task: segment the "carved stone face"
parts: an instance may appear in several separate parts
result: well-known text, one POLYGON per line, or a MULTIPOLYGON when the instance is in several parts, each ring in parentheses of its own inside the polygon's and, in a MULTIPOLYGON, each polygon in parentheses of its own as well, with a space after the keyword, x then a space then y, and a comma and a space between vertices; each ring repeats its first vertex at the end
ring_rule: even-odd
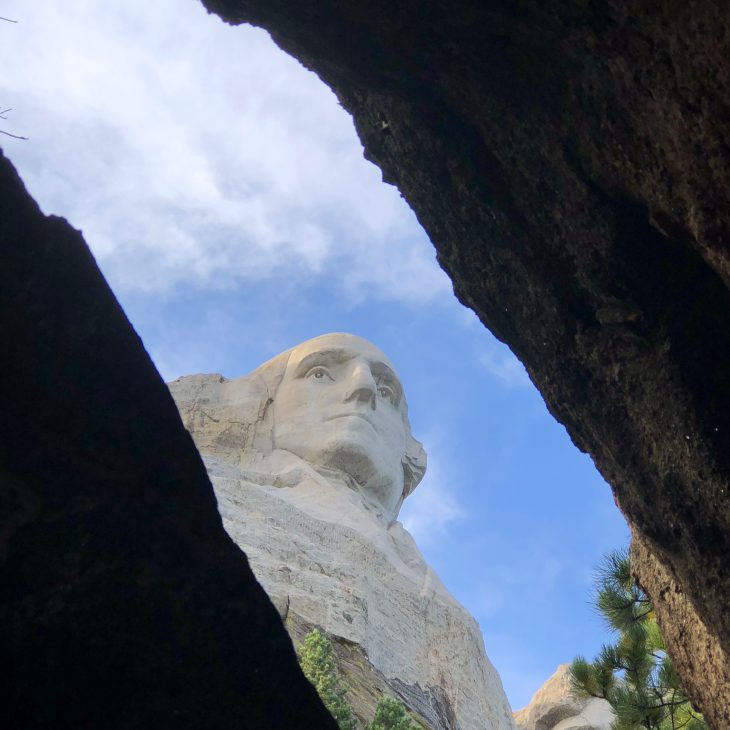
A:
POLYGON ((403 493, 404 480, 403 463, 409 434, 401 384, 392 365, 384 354, 368 341, 352 335, 332 334, 312 339, 293 349, 273 403, 275 448, 290 451, 313 465, 346 473, 360 486, 366 499, 376 503, 392 516, 396 513, 403 493))

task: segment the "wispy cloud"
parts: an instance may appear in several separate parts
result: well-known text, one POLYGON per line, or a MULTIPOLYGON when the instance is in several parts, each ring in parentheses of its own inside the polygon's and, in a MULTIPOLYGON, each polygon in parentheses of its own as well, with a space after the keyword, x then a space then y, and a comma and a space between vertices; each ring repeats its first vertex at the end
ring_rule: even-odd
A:
POLYGON ((482 628, 488 655, 496 667, 509 694, 510 702, 515 710, 527 704, 534 693, 553 672, 558 662, 571 660, 573 647, 561 647, 557 659, 551 658, 539 642, 531 644, 525 632, 515 629, 537 621, 548 631, 552 620, 555 630, 564 630, 563 626, 554 620, 555 602, 565 591, 565 586, 572 584, 577 567, 574 561, 537 540, 516 546, 507 539, 502 543, 495 530, 492 534, 491 554, 500 556, 499 560, 493 562, 481 561, 479 573, 468 587, 463 598, 482 628), (505 626, 509 626, 513 630, 505 634, 505 626))
POLYGON ((428 467, 423 481, 412 495, 405 501, 400 517, 403 524, 422 548, 427 547, 442 538, 455 525, 466 517, 466 513, 459 503, 455 489, 456 469, 450 469, 439 455, 437 438, 430 438, 425 442, 429 444, 428 467))
POLYGON ((382 184, 379 170, 364 160, 351 121, 328 88, 297 62, 281 53, 263 31, 248 27, 229 28, 195 2, 129 0, 117 2, 35 0, 12 8, 20 23, 2 31, 5 61, 0 97, 16 109, 15 123, 32 140, 7 150, 46 212, 61 213, 82 229, 100 263, 116 288, 162 293, 185 287, 214 290, 236 286, 248 279, 275 276, 298 280, 326 277, 338 281, 342 295, 354 299, 373 297, 420 303, 449 291, 449 281, 436 264, 432 247, 395 189, 382 184))
POLYGON ((485 368, 487 372, 505 386, 511 388, 531 387, 531 382, 523 365, 514 355, 507 346, 495 341, 487 351, 483 353, 479 359, 480 364, 485 368))

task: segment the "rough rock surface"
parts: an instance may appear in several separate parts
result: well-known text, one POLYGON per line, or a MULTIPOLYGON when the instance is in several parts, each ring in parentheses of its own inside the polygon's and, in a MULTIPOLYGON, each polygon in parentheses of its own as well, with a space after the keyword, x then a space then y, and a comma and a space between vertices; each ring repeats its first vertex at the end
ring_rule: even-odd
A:
MULTIPOLYGON (((227 531, 247 554, 254 573, 276 605, 294 637, 300 639, 308 628, 319 626, 335 640, 355 711, 362 723, 372 720, 380 689, 401 698, 408 709, 433 730, 512 730, 512 715, 499 678, 486 655, 482 635, 474 619, 454 599, 425 562, 409 533, 396 521, 383 521, 382 515, 366 508, 359 493, 331 476, 325 478, 304 461, 280 450, 246 463, 241 444, 251 440, 250 429, 265 420, 264 413, 247 405, 253 402, 244 393, 261 380, 255 373, 231 382, 218 375, 182 377, 169 385, 185 422, 205 459, 227 531), (246 438, 235 437, 244 426, 250 435, 246 438), (251 417, 254 423, 242 426, 251 417)), ((270 411, 275 407, 277 395, 272 391, 261 400, 270 411)))
POLYGON ((730 728, 730 662, 722 650, 717 637, 699 618, 681 587, 647 547, 644 539, 639 535, 634 535, 631 547, 631 565, 641 586, 653 599, 654 609, 664 628, 664 638, 670 654, 674 661, 694 668, 686 681, 685 689, 694 697, 698 698, 697 705, 707 706, 714 703, 718 709, 715 719, 717 728, 730 728), (712 673, 704 671, 705 667, 713 667, 712 673))
MULTIPOLYGON (((730 5, 707 0, 647 4, 639 0, 579 2, 521 0, 397 2, 393 0, 312 0, 294 4, 281 0, 204 0, 207 7, 231 23, 250 22, 268 29, 281 47, 321 76, 353 117, 367 156, 382 168, 384 179, 397 185, 428 233, 460 299, 521 359, 555 417, 564 424, 577 446, 591 454, 636 533, 683 590, 698 617, 719 639, 722 657, 730 655, 730 354, 730 63, 730 5)), ((713 664, 693 665, 678 656, 676 666, 689 688, 721 669, 713 664)), ((710 696, 693 696, 707 718, 720 729, 725 711, 710 696)), ((672 633, 667 613, 659 616, 664 632, 672 633)))
POLYGON ((598 698, 584 699, 575 698, 571 693, 571 685, 568 672, 569 664, 561 664, 556 671, 535 694, 528 705, 513 714, 518 730, 609 730, 614 717, 612 710, 606 701, 598 698))
POLYGON ((80 233, 61 218, 44 216, 26 192, 10 163, 0 155, 0 400, 3 414, 0 430, 0 663, 8 669, 0 691, 3 728, 258 728, 336 728, 298 667, 292 646, 276 611, 252 575, 245 556, 224 531, 206 471, 166 388, 99 271, 80 233))

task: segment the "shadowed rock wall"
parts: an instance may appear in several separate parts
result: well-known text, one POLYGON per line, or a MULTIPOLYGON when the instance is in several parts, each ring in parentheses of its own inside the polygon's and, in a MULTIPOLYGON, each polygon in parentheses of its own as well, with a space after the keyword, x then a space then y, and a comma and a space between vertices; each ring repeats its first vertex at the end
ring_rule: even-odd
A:
MULTIPOLYGON (((679 585, 725 661, 730 654, 730 484, 730 63, 730 5, 703 0, 682 2, 525 0, 464 1, 335 0, 203 0, 206 7, 231 23, 250 22, 268 29, 281 47, 319 74, 353 116, 366 156, 381 167, 384 179, 397 185, 429 234, 459 298, 521 359, 550 409, 580 449, 588 452, 611 486, 622 511, 666 574, 679 585)), ((700 666, 675 653, 676 664, 690 690, 716 668, 709 653, 700 666)), ((715 728, 726 728, 724 710, 713 696, 692 695, 715 728)), ((671 635, 669 604, 656 602, 660 624, 671 635)))
POLYGON ((164 384, 99 271, 80 233, 61 218, 43 216, 8 161, 0 154, 0 398, 3 416, 0 422, 0 662, 8 671, 1 689, 3 726, 10 728, 317 728, 336 728, 298 668, 291 643, 276 612, 249 569, 246 558, 225 533, 206 471, 164 384))

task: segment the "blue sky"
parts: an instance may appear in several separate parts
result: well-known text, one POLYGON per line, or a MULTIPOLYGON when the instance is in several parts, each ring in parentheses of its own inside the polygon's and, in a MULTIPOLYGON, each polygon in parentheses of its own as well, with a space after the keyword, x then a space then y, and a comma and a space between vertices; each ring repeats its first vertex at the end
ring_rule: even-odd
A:
POLYGON ((607 635, 589 604, 593 568, 606 550, 626 545, 629 533, 605 483, 549 413, 518 361, 452 295, 450 282, 436 264, 433 248, 396 189, 381 182, 379 170, 364 160, 351 120, 320 80, 278 50, 262 30, 227 27, 192 0, 106 0, 4 0, 0 14, 20 22, 0 24, 5 59, 0 104, 13 108, 1 129, 30 137, 27 143, 2 137, 0 142, 45 212, 66 216, 83 234, 165 380, 193 372, 218 372, 238 377, 289 346, 327 331, 350 331, 372 340, 392 358, 404 382, 414 432, 429 452, 429 472, 400 515, 445 583, 481 624, 488 654, 499 671, 513 709, 521 708, 556 667, 580 652, 592 657, 607 635))

